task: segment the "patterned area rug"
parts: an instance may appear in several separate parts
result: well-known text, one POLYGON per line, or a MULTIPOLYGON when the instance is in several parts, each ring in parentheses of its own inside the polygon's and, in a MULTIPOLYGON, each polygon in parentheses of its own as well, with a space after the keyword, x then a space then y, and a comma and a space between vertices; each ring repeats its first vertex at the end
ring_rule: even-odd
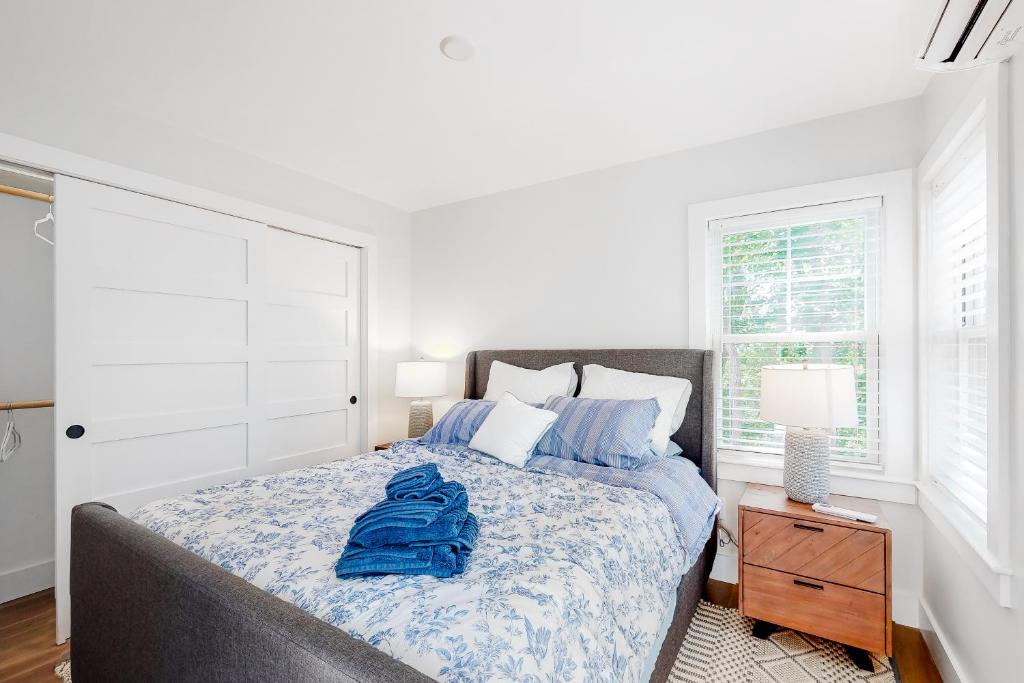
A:
POLYGON ((899 683, 887 656, 872 655, 875 671, 871 673, 858 669, 848 657, 842 645, 790 630, 779 630, 766 641, 751 636, 753 620, 743 617, 737 610, 720 607, 701 600, 685 639, 668 680, 675 683, 899 683))
POLYGON ((56 666, 54 672, 58 678, 62 680, 65 683, 72 683, 71 672, 71 667, 70 660, 65 660, 56 666))
MULTIPOLYGON (((887 657, 872 655, 876 673, 863 672, 853 664, 840 644, 789 630, 779 630, 766 641, 751 636, 752 621, 740 615, 738 611, 701 601, 694 616, 683 644, 669 677, 671 683, 899 683, 887 657)), ((70 661, 65 661, 56 667, 55 674, 65 683, 72 683, 70 661)))

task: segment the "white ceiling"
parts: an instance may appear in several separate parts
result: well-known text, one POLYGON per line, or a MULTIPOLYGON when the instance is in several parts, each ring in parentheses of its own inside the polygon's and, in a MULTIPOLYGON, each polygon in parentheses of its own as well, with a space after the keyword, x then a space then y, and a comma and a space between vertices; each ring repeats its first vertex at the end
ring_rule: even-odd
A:
POLYGON ((936 0, 309 0, 39 1, 2 4, 0 62, 45 77, 48 89, 101 100, 408 210, 416 210, 920 94, 928 76, 913 69, 912 60, 936 0), (450 62, 439 53, 438 42, 447 34, 462 34, 474 43, 477 55, 468 62, 450 62))

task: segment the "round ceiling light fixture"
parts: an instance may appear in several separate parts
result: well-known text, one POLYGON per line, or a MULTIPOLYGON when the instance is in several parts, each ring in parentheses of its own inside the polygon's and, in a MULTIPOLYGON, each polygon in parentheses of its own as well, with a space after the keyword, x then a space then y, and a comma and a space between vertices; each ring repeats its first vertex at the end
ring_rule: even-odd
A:
POLYGON ((443 38, 440 43, 440 49, 443 54, 450 59, 456 61, 465 61, 471 58, 474 54, 475 50, 473 45, 466 39, 460 36, 454 35, 450 35, 443 38))

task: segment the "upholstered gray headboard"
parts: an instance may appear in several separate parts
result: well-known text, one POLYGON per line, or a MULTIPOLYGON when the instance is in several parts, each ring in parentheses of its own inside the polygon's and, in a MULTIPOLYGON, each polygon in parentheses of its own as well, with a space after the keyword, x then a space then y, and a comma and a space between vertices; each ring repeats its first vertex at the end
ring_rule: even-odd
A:
POLYGON ((495 360, 530 369, 541 369, 561 363, 573 362, 578 376, 582 377, 582 365, 595 364, 628 371, 687 378, 693 387, 683 424, 672 438, 682 449, 684 455, 694 461, 701 469, 702 475, 711 487, 717 491, 714 439, 713 392, 713 356, 711 351, 695 349, 654 349, 616 350, 483 350, 470 352, 466 359, 465 398, 480 399, 485 395, 491 363, 495 360))

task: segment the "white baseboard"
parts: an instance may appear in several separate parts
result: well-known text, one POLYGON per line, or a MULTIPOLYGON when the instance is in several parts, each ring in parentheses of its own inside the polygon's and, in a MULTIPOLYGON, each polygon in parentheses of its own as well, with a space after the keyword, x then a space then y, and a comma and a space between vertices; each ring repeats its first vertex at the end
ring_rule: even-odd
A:
POLYGON ((954 652, 949 646, 949 640, 939 625, 926 601, 922 598, 919 602, 920 620, 920 630, 937 668, 942 678, 945 683, 968 683, 969 679, 954 652))
POLYGON ((0 574, 0 603, 5 602, 49 588, 54 587, 54 562, 51 560, 36 564, 9 570, 0 574))

